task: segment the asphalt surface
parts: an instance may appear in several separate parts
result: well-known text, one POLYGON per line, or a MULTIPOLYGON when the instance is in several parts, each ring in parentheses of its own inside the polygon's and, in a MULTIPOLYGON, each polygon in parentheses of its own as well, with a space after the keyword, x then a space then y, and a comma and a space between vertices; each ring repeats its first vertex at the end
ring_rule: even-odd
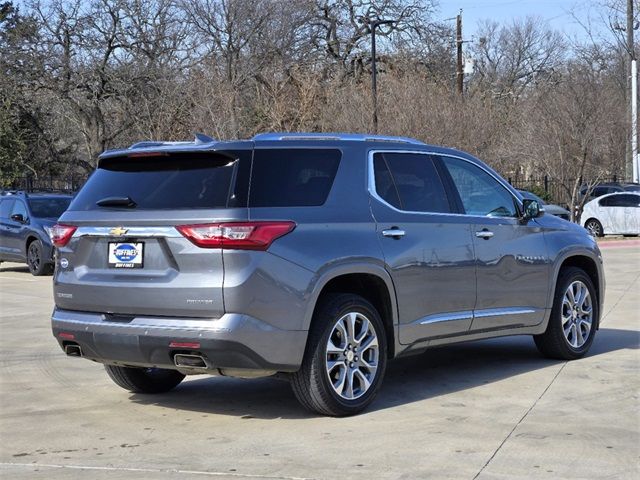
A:
POLYGON ((245 380, 198 376, 189 378, 171 393, 153 396, 131 394, 112 384, 99 364, 64 356, 50 332, 49 317, 52 308, 51 277, 33 278, 23 266, 5 263, 0 266, 0 477, 15 479, 192 479, 212 477, 226 479, 337 479, 430 479, 434 478, 479 479, 546 478, 551 479, 640 478, 640 246, 635 242, 609 242, 603 250, 607 280, 606 301, 603 323, 588 357, 571 363, 540 358, 530 337, 513 337, 445 347, 391 363, 380 396, 368 411, 356 417, 337 419, 308 415, 297 403, 287 383, 276 379, 245 380))

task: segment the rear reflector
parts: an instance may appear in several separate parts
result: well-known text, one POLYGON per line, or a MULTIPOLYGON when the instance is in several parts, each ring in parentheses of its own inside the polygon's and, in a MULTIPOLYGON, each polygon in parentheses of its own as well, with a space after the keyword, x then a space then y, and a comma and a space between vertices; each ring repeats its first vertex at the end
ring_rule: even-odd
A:
POLYGON ((199 349, 200 347, 200 343, 196 342, 171 342, 169 345, 170 348, 184 348, 199 349))
POLYGON ((67 340, 75 340, 75 335, 70 333, 69 333, 62 332, 58 334, 59 338, 67 340))
POLYGON ((283 221, 281 222, 243 222, 208 224, 189 225, 175 226, 179 232, 197 246, 207 248, 241 249, 250 250, 267 250, 273 241, 291 232, 296 226, 294 222, 283 221))
POLYGON ((72 226, 59 224, 57 224, 50 228, 50 235, 52 243, 57 247, 62 247, 67 244, 77 228, 76 226, 72 226))

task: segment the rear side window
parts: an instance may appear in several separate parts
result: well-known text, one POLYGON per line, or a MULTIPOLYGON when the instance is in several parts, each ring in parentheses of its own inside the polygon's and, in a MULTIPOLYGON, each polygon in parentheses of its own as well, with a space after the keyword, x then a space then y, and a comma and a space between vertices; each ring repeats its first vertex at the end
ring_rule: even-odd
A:
POLYGON ((319 206, 324 204, 331 189, 341 158, 341 151, 333 149, 256 149, 254 155, 251 179, 249 207, 319 206))
POLYGON ((246 182, 235 181, 244 174, 247 178, 251 152, 246 150, 237 152, 195 153, 173 154, 169 156, 159 156, 135 158, 120 157, 111 159, 104 159, 71 204, 69 210, 91 210, 115 207, 98 207, 96 203, 109 197, 130 198, 135 204, 137 209, 165 209, 222 208, 246 206, 246 182))
POLYGON ((70 204, 71 198, 29 198, 28 203, 34 217, 39 218, 57 218, 61 216, 70 204))
POLYGON ((407 211, 445 213, 450 212, 448 199, 443 184, 430 156, 422 154, 400 153, 375 153, 374 158, 374 169, 376 184, 376 191, 380 197, 395 207, 407 211))

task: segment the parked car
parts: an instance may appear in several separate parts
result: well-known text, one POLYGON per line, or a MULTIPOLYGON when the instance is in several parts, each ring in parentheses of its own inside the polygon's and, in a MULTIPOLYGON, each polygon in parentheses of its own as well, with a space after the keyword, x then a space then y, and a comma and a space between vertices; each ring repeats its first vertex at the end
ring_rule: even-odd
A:
POLYGON ((636 183, 623 183, 621 185, 625 191, 632 192, 640 192, 640 184, 636 183))
POLYGON ((388 360, 439 345, 506 335, 532 335, 542 355, 571 360, 585 356, 598 329, 604 290, 602 258, 594 238, 580 226, 543 213, 537 201, 525 199, 491 168, 465 152, 428 145, 412 139, 351 134, 261 134, 248 141, 217 141, 199 136, 194 143, 147 142, 101 154, 97 168, 52 231, 58 253, 54 284, 53 334, 66 354, 103 363, 115 384, 135 393, 158 393, 175 388, 187 374, 201 373, 253 377, 277 374, 290 380, 295 395, 306 408, 327 415, 353 415, 368 406, 381 386, 388 360))
POLYGON ((588 193, 589 200, 595 198, 611 193, 620 192, 624 192, 626 189, 625 185, 627 185, 631 188, 634 184, 626 184, 624 185, 617 182, 609 182, 605 183, 601 183, 590 186, 586 185, 581 186, 579 193, 579 197, 582 198, 588 193))
POLYGON ((582 224, 592 235, 600 237, 611 234, 634 235, 640 234, 640 193, 628 192, 618 192, 599 197, 587 203, 584 208, 582 216, 582 224))
POLYGON ((4 191, 0 197, 0 262, 9 261, 27 264, 31 273, 36 276, 50 274, 53 270, 54 263, 53 254, 53 247, 49 234, 50 229, 69 205, 73 196, 62 194, 35 194, 12 191, 4 191))
POLYGON ((522 197, 526 199, 536 200, 543 208, 546 214, 547 213, 569 221, 571 217, 570 211, 558 205, 553 204, 549 204, 536 195, 531 192, 524 190, 518 190, 522 197))

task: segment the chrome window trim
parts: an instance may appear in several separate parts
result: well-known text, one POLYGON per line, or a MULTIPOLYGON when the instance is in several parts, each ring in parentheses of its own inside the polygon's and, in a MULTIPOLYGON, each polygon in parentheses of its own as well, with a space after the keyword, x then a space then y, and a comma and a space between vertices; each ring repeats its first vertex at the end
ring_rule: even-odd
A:
POLYGON ((408 154, 431 155, 458 159, 474 165, 492 177, 500 185, 506 190, 517 203, 518 207, 522 210, 522 201, 515 196, 508 186, 501 179, 485 168, 477 163, 463 157, 447 153, 438 152, 427 150, 400 150, 394 149, 390 150, 384 149, 375 149, 369 151, 368 155, 367 170, 367 188, 371 196, 389 208, 399 213, 424 215, 443 216, 450 216, 470 218, 495 219, 510 219, 517 220, 517 217, 491 217, 485 216, 455 213, 429 212, 402 210, 395 207, 387 202, 381 197, 378 194, 375 187, 374 156, 377 153, 393 153, 408 154))

